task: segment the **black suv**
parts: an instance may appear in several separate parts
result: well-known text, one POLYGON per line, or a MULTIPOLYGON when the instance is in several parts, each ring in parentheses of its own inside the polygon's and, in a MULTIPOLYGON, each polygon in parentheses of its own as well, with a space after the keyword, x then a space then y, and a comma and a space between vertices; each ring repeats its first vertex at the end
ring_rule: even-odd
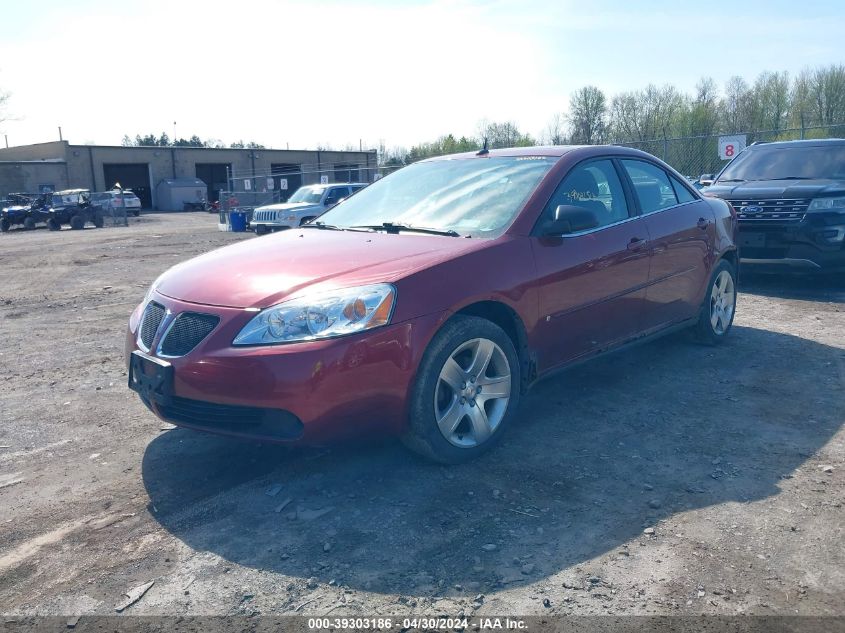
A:
POLYGON ((703 190, 703 194, 728 200, 736 209, 739 221, 738 244, 742 263, 769 266, 788 266, 807 269, 845 270, 845 139, 826 139, 753 144, 740 153, 720 172, 711 186, 703 190))

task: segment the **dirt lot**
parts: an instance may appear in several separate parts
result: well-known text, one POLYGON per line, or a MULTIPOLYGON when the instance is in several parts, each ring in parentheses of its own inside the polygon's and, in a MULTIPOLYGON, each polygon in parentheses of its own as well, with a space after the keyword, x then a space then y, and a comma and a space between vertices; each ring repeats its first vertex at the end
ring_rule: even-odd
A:
POLYGON ((634 614, 845 614, 845 283, 836 280, 744 278, 731 342, 715 349, 696 346, 683 333, 587 364, 539 384, 525 399, 519 423, 500 448, 468 466, 440 467, 410 456, 396 441, 304 450, 236 442, 172 428, 153 417, 127 388, 122 346, 126 318, 154 278, 172 263, 248 236, 220 233, 208 214, 144 215, 129 227, 55 233, 14 231, 0 237, 0 527, 0 612, 11 614, 112 614, 126 591, 150 581, 156 582, 126 614, 279 614, 384 615, 593 613, 634 614))

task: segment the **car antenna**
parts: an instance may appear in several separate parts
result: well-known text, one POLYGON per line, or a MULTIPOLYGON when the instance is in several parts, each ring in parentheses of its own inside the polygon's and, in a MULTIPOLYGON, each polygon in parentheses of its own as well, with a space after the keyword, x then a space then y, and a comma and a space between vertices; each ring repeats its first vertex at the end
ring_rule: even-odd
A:
POLYGON ((476 153, 477 156, 480 156, 489 154, 488 141, 487 137, 484 137, 483 148, 476 153))

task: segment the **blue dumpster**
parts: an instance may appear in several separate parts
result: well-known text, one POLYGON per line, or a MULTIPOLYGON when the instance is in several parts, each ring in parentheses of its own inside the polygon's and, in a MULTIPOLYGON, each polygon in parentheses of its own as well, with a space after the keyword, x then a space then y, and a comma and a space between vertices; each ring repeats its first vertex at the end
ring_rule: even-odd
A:
POLYGON ((245 211, 231 211, 229 214, 229 222, 232 232, 242 232, 246 231, 247 215, 245 211))

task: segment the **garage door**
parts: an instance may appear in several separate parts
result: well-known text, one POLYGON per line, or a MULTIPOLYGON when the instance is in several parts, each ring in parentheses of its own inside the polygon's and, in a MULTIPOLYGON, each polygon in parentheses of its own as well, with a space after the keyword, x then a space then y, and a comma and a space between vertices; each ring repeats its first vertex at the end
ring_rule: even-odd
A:
POLYGON ((152 208, 152 197, 148 163, 136 164, 103 164, 106 190, 112 189, 117 182, 125 189, 131 189, 141 201, 143 208, 152 208))
POLYGON ((228 190, 228 176, 231 165, 228 163, 196 163, 196 177, 204 182, 208 188, 207 195, 208 200, 214 202, 218 201, 220 190, 228 190))

